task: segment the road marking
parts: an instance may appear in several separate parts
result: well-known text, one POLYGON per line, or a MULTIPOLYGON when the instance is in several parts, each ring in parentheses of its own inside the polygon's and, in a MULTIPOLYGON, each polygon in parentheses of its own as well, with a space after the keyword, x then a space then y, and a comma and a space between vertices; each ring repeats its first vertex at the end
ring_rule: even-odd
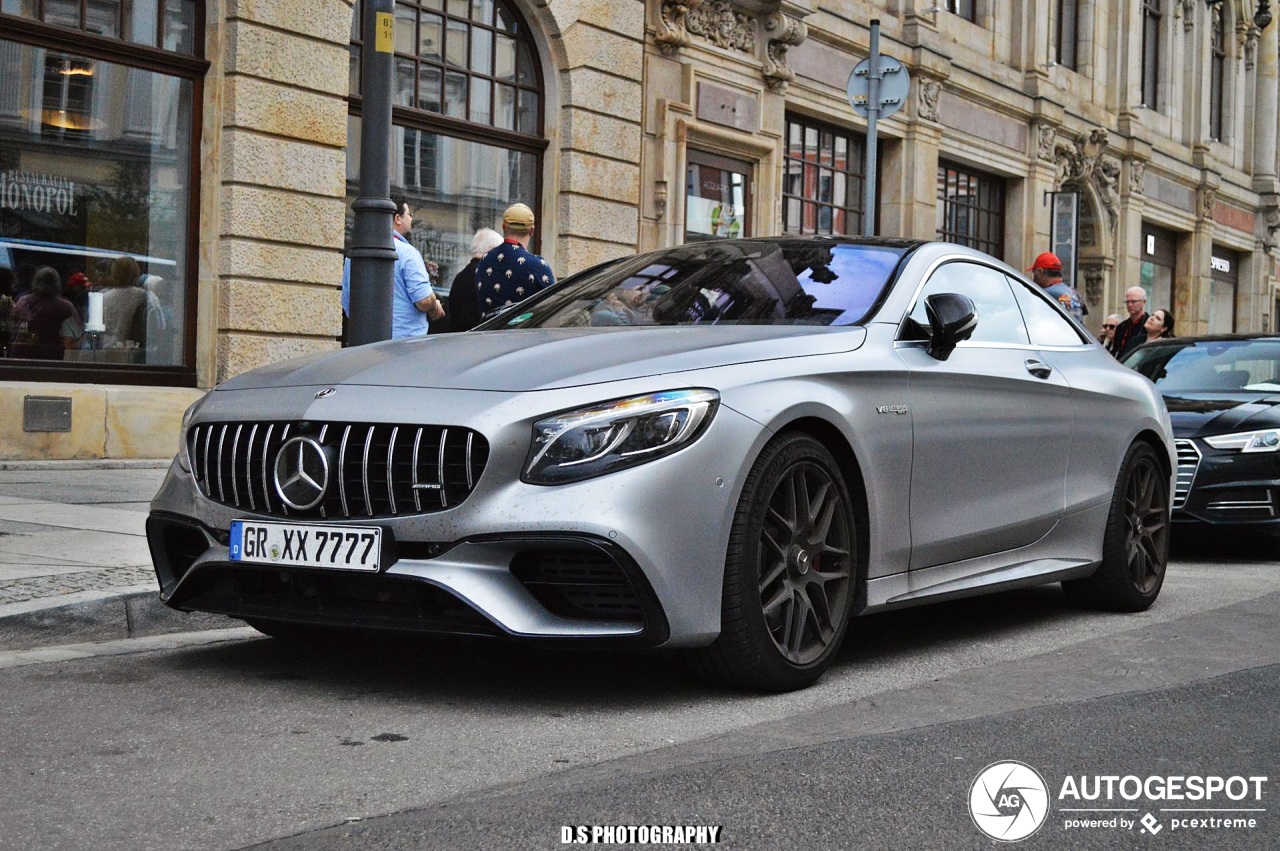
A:
POLYGON ((263 635, 250 627, 237 627, 191 632, 179 633, 20 650, 0 651, 0 669, 11 668, 88 658, 123 655, 259 638, 263 635))

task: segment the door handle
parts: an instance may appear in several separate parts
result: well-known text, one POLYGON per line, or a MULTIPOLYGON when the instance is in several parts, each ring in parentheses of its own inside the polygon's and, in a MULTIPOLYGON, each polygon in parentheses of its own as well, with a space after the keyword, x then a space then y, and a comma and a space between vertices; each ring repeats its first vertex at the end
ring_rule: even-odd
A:
POLYGON ((1051 366, 1035 359, 1029 359, 1025 361, 1025 366, 1028 372, 1040 379, 1048 379, 1053 371, 1051 366))

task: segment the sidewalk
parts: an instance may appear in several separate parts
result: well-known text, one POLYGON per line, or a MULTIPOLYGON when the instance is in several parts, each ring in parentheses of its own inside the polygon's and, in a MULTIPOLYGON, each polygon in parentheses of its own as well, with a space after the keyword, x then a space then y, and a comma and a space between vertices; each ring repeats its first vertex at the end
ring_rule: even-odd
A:
POLYGON ((145 523, 150 500, 163 480, 169 460, 148 461, 0 462, 0 649, 15 649, 239 625, 235 620, 172 611, 159 602, 145 536, 145 523))

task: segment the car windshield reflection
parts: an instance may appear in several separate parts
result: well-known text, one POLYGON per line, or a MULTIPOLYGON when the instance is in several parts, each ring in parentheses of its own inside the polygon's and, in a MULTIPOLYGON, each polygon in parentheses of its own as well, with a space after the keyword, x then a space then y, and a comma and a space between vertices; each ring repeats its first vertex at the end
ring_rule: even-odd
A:
POLYGON ((1126 364, 1152 380, 1164 394, 1179 393, 1280 393, 1280 340, 1203 340, 1187 341, 1181 345, 1142 346, 1126 360, 1126 364))
POLYGON ((862 322, 880 298, 909 247, 849 244, 821 241, 755 240, 730 243, 697 243, 672 251, 625 259, 586 272, 492 320, 484 328, 540 328, 730 324, 848 326, 862 322))

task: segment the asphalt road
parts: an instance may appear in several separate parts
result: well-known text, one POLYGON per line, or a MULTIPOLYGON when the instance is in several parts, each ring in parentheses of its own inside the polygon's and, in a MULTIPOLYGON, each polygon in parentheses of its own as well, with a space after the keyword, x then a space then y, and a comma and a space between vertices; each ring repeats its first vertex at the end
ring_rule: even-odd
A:
POLYGON ((1073 610, 1054 587, 859 619, 836 668, 814 688, 792 695, 761 697, 706 689, 672 657, 539 651, 491 643, 387 642, 302 649, 234 630, 192 646, 115 642, 82 649, 90 658, 25 665, 0 652, 0 777, 0 845, 18 848, 376 848, 558 848, 566 825, 717 825, 725 847, 992 847, 968 815, 968 793, 976 775, 993 761, 1020 760, 1041 772, 1053 801, 1042 828, 1019 846, 1043 848, 1101 847, 1268 848, 1280 846, 1280 812, 1272 812, 1277 768, 1276 692, 1280 691, 1280 566, 1250 543, 1232 550, 1181 547, 1157 606, 1138 616, 1107 615, 1073 610), (1175 775, 1268 776, 1251 830, 1176 830, 1170 808, 1246 805, 1238 802, 1119 801, 1126 818, 1160 817, 1160 831, 1066 828, 1058 791, 1067 775, 1175 775))

